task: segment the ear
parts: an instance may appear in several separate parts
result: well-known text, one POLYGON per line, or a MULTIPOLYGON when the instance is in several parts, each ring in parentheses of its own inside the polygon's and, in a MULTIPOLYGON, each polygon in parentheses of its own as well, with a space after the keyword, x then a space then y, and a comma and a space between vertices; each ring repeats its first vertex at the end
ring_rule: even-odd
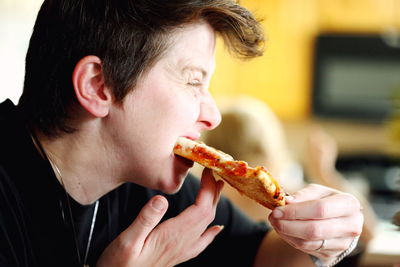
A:
POLYGON ((112 94, 109 89, 105 84, 104 74, 103 73, 101 60, 96 56, 86 56, 79 61, 76 65, 73 74, 72 79, 75 93, 78 101, 84 109, 94 116, 97 117, 104 117, 108 115, 110 107, 113 101, 112 94))

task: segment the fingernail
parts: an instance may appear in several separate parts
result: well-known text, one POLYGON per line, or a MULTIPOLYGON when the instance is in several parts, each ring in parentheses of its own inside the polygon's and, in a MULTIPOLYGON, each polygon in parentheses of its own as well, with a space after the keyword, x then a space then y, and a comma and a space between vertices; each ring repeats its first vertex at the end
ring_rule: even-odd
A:
POLYGON ((277 208, 275 209, 274 209, 272 213, 274 218, 277 218, 278 219, 283 217, 283 212, 277 208))
POLYGON ((221 232, 223 230, 225 226, 223 225, 218 225, 220 229, 221 232))
POLYGON ((157 198, 152 201, 152 206, 155 210, 160 211, 164 208, 164 205, 165 207, 164 201, 160 200, 162 199, 157 198))

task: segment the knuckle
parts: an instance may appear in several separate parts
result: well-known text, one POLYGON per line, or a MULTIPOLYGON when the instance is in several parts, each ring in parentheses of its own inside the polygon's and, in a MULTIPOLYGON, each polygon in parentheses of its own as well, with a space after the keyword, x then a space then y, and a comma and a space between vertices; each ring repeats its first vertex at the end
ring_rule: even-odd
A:
POLYGON ((285 218, 292 219, 296 219, 297 214, 297 210, 295 205, 291 205, 293 206, 287 206, 284 210, 284 214, 285 218))
MULTIPOLYGON (((179 243, 177 238, 172 236, 168 239, 168 241, 164 243, 164 246, 166 253, 170 253, 172 251, 176 250, 179 243)), ((176 252, 179 253, 179 250, 176 252)))
POLYGON ((356 221, 351 228, 350 232, 351 236, 357 236, 361 235, 363 229, 364 221, 364 217, 362 213, 360 211, 356 216, 355 214, 356 218, 355 219, 356 221))
POLYGON ((350 210, 352 210, 356 211, 361 210, 361 205, 359 201, 354 195, 347 193, 343 193, 343 194, 347 199, 347 203, 346 203, 350 210))
POLYGON ((139 216, 137 218, 138 221, 142 226, 147 227, 152 227, 153 225, 153 221, 151 217, 147 215, 143 214, 139 214, 139 216))
POLYGON ((355 196, 351 195, 350 196, 350 201, 349 201, 350 203, 348 204, 353 205, 351 206, 355 208, 353 209, 357 211, 361 210, 362 206, 361 208, 361 204, 360 202, 355 196))
POLYGON ((117 252, 118 250, 121 254, 121 258, 129 258, 131 254, 132 255, 136 254, 136 250, 134 244, 130 241, 119 237, 115 240, 117 241, 116 246, 117 244, 117 252))
POLYGON ((276 222, 275 220, 274 226, 277 231, 281 233, 285 233, 285 229, 286 231, 284 223, 282 220, 277 220, 276 222))
POLYGON ((305 232, 306 232, 307 239, 312 240, 320 240, 324 239, 323 236, 322 231, 322 227, 316 222, 310 222, 310 223, 305 232))
POLYGON ((199 214, 200 218, 205 221, 210 223, 214 220, 215 216, 215 211, 211 208, 206 206, 202 206, 200 207, 199 208, 199 214))
POLYGON ((168 231, 164 230, 159 232, 157 239, 157 242, 158 246, 162 247, 165 254, 167 254, 176 255, 180 250, 178 249, 179 243, 181 239, 180 235, 178 231, 168 231))
POLYGON ((301 250, 308 250, 312 249, 310 247, 310 242, 302 239, 298 240, 297 240, 295 244, 297 246, 295 247, 301 250))
POLYGON ((355 233, 355 236, 361 236, 363 232, 363 226, 362 225, 358 228, 357 229, 354 233, 355 233))
POLYGON ((351 235, 354 236, 358 236, 362 234, 362 225, 358 227, 356 227, 352 232, 351 230, 351 235))
POLYGON ((327 214, 327 206, 326 204, 322 202, 318 202, 316 205, 315 210, 316 214, 316 218, 325 218, 325 217, 327 214))

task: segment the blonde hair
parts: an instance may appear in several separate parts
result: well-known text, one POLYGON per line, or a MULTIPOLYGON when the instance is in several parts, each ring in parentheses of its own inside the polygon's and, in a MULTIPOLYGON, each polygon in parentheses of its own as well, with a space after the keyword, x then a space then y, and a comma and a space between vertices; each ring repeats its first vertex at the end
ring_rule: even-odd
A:
MULTIPOLYGON (((204 135, 203 140, 207 144, 223 151, 231 155, 237 160, 243 160, 248 162, 251 167, 262 166, 266 167, 279 182, 287 189, 285 184, 291 184, 294 180, 284 178, 282 174, 288 166, 292 163, 292 159, 287 147, 283 129, 279 119, 267 104, 256 98, 245 96, 241 96, 233 98, 216 99, 221 111, 222 121, 218 127, 204 135)), ((223 193, 229 198, 248 215, 256 220, 266 221, 268 210, 250 199, 240 194, 233 187, 225 186, 223 193)))
POLYGON ((222 122, 216 129, 206 134, 204 139, 207 144, 217 148, 231 155, 238 160, 243 160, 254 166, 262 165, 266 166, 272 172, 278 172, 282 165, 286 164, 291 159, 288 150, 282 125, 277 117, 267 104, 256 98, 245 96, 240 96, 235 98, 225 100, 221 105, 222 122))

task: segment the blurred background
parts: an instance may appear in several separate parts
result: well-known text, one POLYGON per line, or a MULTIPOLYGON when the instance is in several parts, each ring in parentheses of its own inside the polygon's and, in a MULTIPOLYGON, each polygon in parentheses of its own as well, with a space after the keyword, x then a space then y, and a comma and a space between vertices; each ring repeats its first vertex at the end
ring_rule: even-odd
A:
MULTIPOLYGON (((265 56, 248 62, 240 62, 230 57, 220 44, 217 56, 217 67, 211 89, 213 93, 222 107, 227 96, 251 95, 266 103, 280 120, 290 153, 304 168, 304 179, 315 182, 316 174, 315 167, 322 164, 320 159, 331 153, 337 155, 335 167, 341 176, 363 195, 376 217, 376 223, 370 223, 373 235, 365 242, 366 251, 358 266, 393 266, 400 261, 400 229, 393 224, 393 217, 400 209, 400 7, 400 0, 248 0, 241 2, 262 19, 267 38, 265 56), (320 138, 313 134, 316 124, 325 137, 320 138)), ((339 185, 336 174, 328 185, 339 185)), ((320 174, 318 182, 327 182, 320 174)), ((342 182, 341 190, 348 189, 342 182)), ((368 214, 369 223, 374 215, 368 214)))
MULTIPOLYGON (((269 107, 281 123, 285 140, 293 158, 304 166, 312 164, 313 156, 310 156, 310 134, 316 126, 334 143, 334 168, 364 196, 376 214, 378 221, 375 234, 362 261, 362 266, 391 266, 400 261, 400 237, 398 227, 392 223, 394 214, 400 210, 400 0, 242 0, 241 3, 252 11, 261 19, 267 36, 265 56, 247 62, 243 62, 231 57, 219 41, 217 52, 217 68, 211 84, 210 90, 222 108, 226 103, 226 99, 244 95, 254 97, 269 107)), ((1 82, 0 101, 9 98, 16 104, 22 91, 25 55, 36 14, 43 0, 0 0, 0 78, 1 82)))

